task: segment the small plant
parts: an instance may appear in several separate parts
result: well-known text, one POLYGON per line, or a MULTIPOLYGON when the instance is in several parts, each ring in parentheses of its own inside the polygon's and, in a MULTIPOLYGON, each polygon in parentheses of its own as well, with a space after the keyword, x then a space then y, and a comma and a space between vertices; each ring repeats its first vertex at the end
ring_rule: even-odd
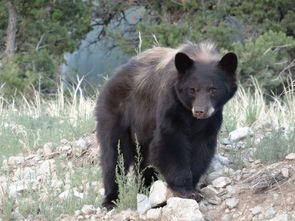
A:
POLYGON ((288 153, 295 152, 295 145, 294 147, 295 139, 295 129, 286 130, 282 128, 274 130, 264 137, 257 146, 257 149, 254 155, 255 157, 259 159, 264 163, 271 163, 284 159, 284 158, 288 153))
POLYGON ((142 158, 140 154, 140 146, 137 140, 136 136, 135 135, 136 145, 136 152, 134 168, 134 173, 129 175, 127 175, 128 171, 125 170, 123 154, 121 153, 120 146, 120 141, 118 144, 118 158, 116 170, 116 181, 118 185, 119 192, 118 199, 115 203, 119 211, 124 210, 129 208, 134 209, 136 209, 137 203, 137 193, 142 193, 146 194, 149 190, 143 186, 144 181, 143 176, 143 172, 140 168, 140 166, 142 162, 142 158))

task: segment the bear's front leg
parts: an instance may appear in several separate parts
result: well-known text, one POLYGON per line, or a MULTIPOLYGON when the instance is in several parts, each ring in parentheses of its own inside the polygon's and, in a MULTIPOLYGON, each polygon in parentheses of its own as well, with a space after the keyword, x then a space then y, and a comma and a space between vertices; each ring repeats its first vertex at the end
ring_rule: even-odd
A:
POLYGON ((158 168, 160 172, 164 177, 169 186, 178 196, 188 198, 197 198, 196 194, 197 194, 193 184, 193 177, 191 169, 191 160, 190 147, 187 139, 185 135, 178 131, 174 131, 170 129, 171 130, 163 130, 157 134, 154 138, 151 144, 150 149, 151 163, 158 168))

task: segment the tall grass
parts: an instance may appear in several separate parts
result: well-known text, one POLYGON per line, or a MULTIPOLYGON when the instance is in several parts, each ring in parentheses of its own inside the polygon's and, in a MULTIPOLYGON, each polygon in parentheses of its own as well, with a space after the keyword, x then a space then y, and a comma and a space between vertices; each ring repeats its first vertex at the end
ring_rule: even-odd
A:
POLYGON ((266 95, 263 90, 255 79, 252 79, 252 83, 254 87, 254 90, 247 89, 242 86, 240 86, 234 98, 225 106, 224 117, 224 122, 223 129, 228 132, 238 127, 244 126, 261 127, 266 126, 270 126, 276 128, 282 125, 295 125, 295 80, 290 78, 287 85, 284 86, 283 93, 280 95, 266 95))
POLYGON ((30 98, 23 96, 13 100, 7 100, 1 93, 1 86, 0 90, 0 155, 9 156, 22 151, 32 152, 43 145, 47 142, 57 143, 62 139, 73 139, 77 138, 83 134, 93 131, 95 124, 94 115, 95 97, 85 97, 80 86, 82 81, 79 81, 76 87, 65 90, 60 87, 57 93, 49 97, 45 97, 36 91, 34 93, 30 98))

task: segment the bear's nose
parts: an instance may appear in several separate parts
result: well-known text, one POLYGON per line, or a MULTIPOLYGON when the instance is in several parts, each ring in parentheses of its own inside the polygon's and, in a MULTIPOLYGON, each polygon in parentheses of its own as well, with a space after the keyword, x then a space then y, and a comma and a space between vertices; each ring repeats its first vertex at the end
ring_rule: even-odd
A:
POLYGON ((205 113, 205 109, 201 108, 193 108, 193 116, 197 118, 204 118, 206 114, 205 113))

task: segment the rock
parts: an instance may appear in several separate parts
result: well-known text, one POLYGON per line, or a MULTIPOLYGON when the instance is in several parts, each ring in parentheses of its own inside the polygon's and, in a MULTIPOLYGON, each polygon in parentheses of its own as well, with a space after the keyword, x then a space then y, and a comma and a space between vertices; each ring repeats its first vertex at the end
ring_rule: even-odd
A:
POLYGON ((235 208, 238 204, 239 203, 239 199, 235 198, 229 198, 228 200, 227 198, 225 202, 229 209, 231 209, 235 208))
POLYGON ((28 189, 29 188, 25 185, 21 183, 18 183, 14 184, 10 184, 9 187, 9 196, 16 198, 18 196, 28 189))
POLYGON ((262 212, 262 207, 260 206, 256 206, 250 209, 250 210, 254 216, 262 212))
POLYGON ((79 139, 79 140, 75 142, 75 146, 76 145, 80 147, 85 148, 87 147, 87 142, 82 138, 79 139))
POLYGON ((45 145, 44 143, 43 150, 44 154, 46 155, 50 155, 53 151, 53 143, 46 143, 45 145))
POLYGON ((290 160, 295 160, 295 153, 292 153, 288 154, 285 158, 285 159, 290 160))
POLYGON ((148 196, 147 196, 143 194, 137 194, 137 210, 139 214, 143 214, 148 210, 152 207, 151 206, 148 196))
POLYGON ((275 211, 273 207, 268 208, 264 213, 263 212, 264 218, 269 219, 273 218, 276 214, 278 212, 275 211))
POLYGON ((231 179, 228 177, 220 177, 212 181, 213 186, 217 188, 221 188, 225 187, 231 183, 231 179))
POLYGON ((190 199, 184 199, 176 197, 173 197, 168 199, 167 204, 164 208, 163 206, 162 212, 161 221, 190 221, 204 221, 204 218, 202 214, 199 209, 198 203, 194 200, 190 199))
POLYGON ((15 166, 19 164, 24 163, 25 159, 23 156, 12 156, 8 158, 7 164, 10 166, 15 166))
POLYGON ((289 176, 289 169, 287 168, 282 168, 281 171, 282 175, 286 178, 290 177, 289 176))
POLYGON ((231 218, 233 218, 231 214, 226 214, 222 216, 221 221, 232 221, 233 219, 231 218))
POLYGON ((69 145, 63 145, 59 147, 58 150, 58 151, 63 152, 69 152, 67 151, 71 150, 72 147, 69 145))
POLYGON ((232 144, 232 141, 228 138, 223 138, 221 141, 222 144, 224 145, 228 145, 232 144))
POLYGON ((92 205, 84 205, 81 210, 81 212, 85 215, 95 214, 96 212, 96 208, 92 205))
POLYGON ((201 191, 204 195, 205 194, 206 199, 208 196, 208 198, 216 196, 218 193, 218 191, 211 185, 209 185, 201 189, 201 191))
POLYGON ((98 191, 101 196, 104 196, 105 194, 105 189, 104 188, 100 188, 99 191, 98 191))
POLYGON ((283 214, 279 214, 273 218, 269 220, 272 221, 291 221, 292 219, 288 214, 284 213, 283 214))
POLYGON ((74 212, 75 216, 79 216, 83 213, 79 210, 77 210, 74 212))
POLYGON ((51 160, 46 160, 42 162, 38 169, 38 174, 42 175, 47 174, 52 174, 56 171, 56 167, 55 160, 53 159, 49 159, 51 160))
POLYGON ((253 134, 253 132, 251 128, 247 127, 243 127, 239 128, 229 133, 229 137, 230 141, 235 142, 236 142, 248 136, 253 134))
MULTIPOLYGON (((213 181, 214 180, 222 176, 223 176, 223 171, 221 170, 217 170, 219 171, 215 171, 208 174, 205 179, 208 184, 212 183, 213 181)), ((209 170, 208 172, 210 172, 209 170)))
POLYGON ((152 184, 150 191, 149 200, 151 207, 154 207, 162 204, 166 202, 168 194, 168 191, 167 184, 160 180, 158 180, 152 184))
POLYGON ((162 210, 162 208, 154 208, 156 209, 151 209, 147 211, 146 218, 149 220, 159 220, 161 216, 162 210))

